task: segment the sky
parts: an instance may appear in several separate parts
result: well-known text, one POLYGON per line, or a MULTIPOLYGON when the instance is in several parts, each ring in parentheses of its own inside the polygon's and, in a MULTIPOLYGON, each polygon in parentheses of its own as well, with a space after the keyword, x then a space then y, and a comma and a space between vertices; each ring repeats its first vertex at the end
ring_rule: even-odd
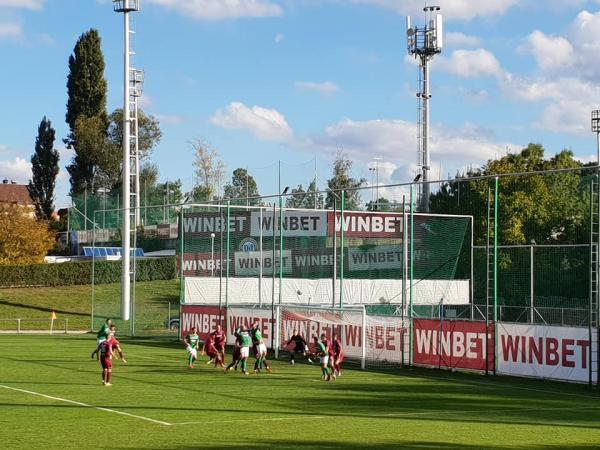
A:
MULTIPOLYGON (((192 140, 203 139, 219 152, 226 166, 226 182, 237 167, 247 168, 256 179, 261 195, 274 194, 279 190, 279 161, 282 186, 308 185, 316 173, 319 188, 324 189, 336 154, 341 151, 353 161, 353 176, 366 178, 369 186, 376 184, 374 168, 377 164, 380 185, 411 181, 417 169, 417 64, 407 55, 405 15, 412 14, 414 24, 423 25, 422 0, 141 0, 141 11, 135 14, 134 65, 146 72, 142 108, 160 120, 163 138, 150 157, 159 167, 161 181, 181 179, 186 190, 194 183, 192 140)), ((590 129, 590 111, 600 107, 600 0, 437 0, 444 18, 444 48, 431 65, 431 162, 433 179, 442 179, 535 142, 544 145, 548 157, 567 147, 582 161, 595 160, 596 140, 590 129)), ((30 162, 39 123, 46 115, 57 132, 56 146, 61 156, 61 170, 58 176, 56 206, 68 206, 69 179, 65 168, 74 155, 61 141, 69 133, 65 120, 68 59, 79 36, 90 28, 99 29, 106 66, 109 111, 122 106, 123 17, 113 11, 110 0, 0 0, 0 176, 25 184, 31 176, 30 162)), ((379 196, 398 197, 399 191, 383 189, 379 196)))

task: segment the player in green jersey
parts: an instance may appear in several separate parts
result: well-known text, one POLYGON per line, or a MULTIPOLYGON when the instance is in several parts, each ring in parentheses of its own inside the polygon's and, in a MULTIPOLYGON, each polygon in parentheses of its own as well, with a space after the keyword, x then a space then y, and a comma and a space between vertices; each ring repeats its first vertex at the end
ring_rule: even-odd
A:
POLYGON ((240 359, 242 371, 245 375, 248 375, 247 368, 247 360, 249 356, 249 349, 251 341, 249 330, 244 329, 240 329, 238 335, 239 333, 240 349, 240 359))
POLYGON ((329 361, 329 345, 327 340, 325 334, 321 334, 320 340, 317 336, 314 336, 315 346, 316 346, 315 355, 320 358, 320 363, 322 371, 322 379, 327 381, 331 381, 331 377, 328 365, 329 361))
POLYGON ((256 361, 254 367, 254 373, 257 374, 260 370, 263 365, 269 373, 273 373, 266 359, 267 353, 267 349, 262 337, 262 334, 259 328, 259 322, 255 322, 249 332, 251 337, 255 353, 256 361))
POLYGON ((96 349, 92 352, 91 356, 92 360, 95 356, 98 361, 99 359, 99 353, 100 347, 104 341, 108 339, 110 335, 110 328, 113 324, 112 319, 108 318, 97 333, 96 349))
POLYGON ((198 346, 200 342, 200 338, 196 331, 196 327, 192 327, 186 336, 183 341, 186 347, 188 354, 188 368, 194 368, 193 363, 197 358, 198 346))

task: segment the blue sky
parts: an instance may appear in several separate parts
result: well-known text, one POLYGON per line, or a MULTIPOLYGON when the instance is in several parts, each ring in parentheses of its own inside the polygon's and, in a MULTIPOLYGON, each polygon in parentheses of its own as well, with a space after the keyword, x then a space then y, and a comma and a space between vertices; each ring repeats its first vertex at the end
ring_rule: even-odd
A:
MULTIPOLYGON (((219 151, 226 165, 226 179, 236 167, 247 167, 256 178, 262 195, 277 192, 277 161, 282 160, 283 185, 308 184, 313 177, 315 157, 320 188, 324 187, 336 151, 343 150, 354 162, 354 175, 370 180, 374 157, 380 158, 380 183, 410 181, 416 169, 416 113, 417 67, 406 54, 405 14, 412 14, 421 25, 423 0, 142 0, 142 12, 136 14, 135 65, 147 71, 143 109, 159 118, 164 138, 152 154, 163 180, 181 178, 188 190, 193 182, 193 155, 188 141, 201 137, 219 151)), ((436 179, 534 142, 542 143, 550 154, 568 147, 583 161, 595 159, 595 138, 589 130, 590 111, 600 106, 600 0, 438 0, 445 18, 445 49, 432 65, 432 165, 436 179)), ((31 175, 29 163, 39 122, 45 114, 56 128, 63 167, 73 155, 64 148, 67 62, 78 36, 91 27, 100 30, 109 86, 108 106, 111 111, 122 103, 122 17, 113 12, 109 0, 0 0, 0 175, 24 183, 31 175)), ((57 206, 68 205, 68 174, 62 169, 58 182, 57 206)), ((400 192, 382 192, 394 198, 400 192)))

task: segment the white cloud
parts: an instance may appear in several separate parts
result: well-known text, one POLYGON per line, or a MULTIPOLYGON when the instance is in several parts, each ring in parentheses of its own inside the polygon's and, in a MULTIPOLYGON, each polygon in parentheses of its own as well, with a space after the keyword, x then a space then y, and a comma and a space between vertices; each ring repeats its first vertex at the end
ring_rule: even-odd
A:
POLYGON ((0 0, 0 7, 23 8, 25 9, 38 10, 42 8, 46 0, 0 0))
POLYGON ((549 36, 538 30, 536 30, 528 36, 526 45, 521 48, 526 52, 529 53, 534 57, 539 68, 543 70, 567 69, 574 61, 574 48, 568 40, 559 36, 549 36))
POLYGON ((239 102, 233 102, 224 108, 218 110, 210 120, 212 124, 228 129, 244 129, 249 131, 260 140, 285 142, 290 141, 293 137, 293 132, 286 120, 283 114, 274 109, 269 109, 257 106, 249 107, 239 102))
POLYGON ((474 78, 488 76, 499 76, 503 73, 500 63, 492 53, 484 49, 480 48, 473 50, 457 50, 453 51, 450 57, 441 57, 433 61, 438 68, 463 78, 474 78))
POLYGON ((31 166, 30 162, 17 156, 14 160, 0 160, 0 179, 6 179, 13 180, 20 184, 27 184, 32 177, 31 166))
MULTIPOLYGON (((341 148, 354 161, 356 170, 368 176, 366 167, 372 164, 372 157, 377 156, 396 166, 389 180, 396 182, 404 182, 412 180, 416 169, 415 165, 417 144, 415 123, 401 120, 380 120, 356 121, 345 119, 328 127, 320 134, 311 138, 311 146, 327 153, 334 153, 341 148)), ((440 171, 438 163, 433 163, 437 176, 441 176, 442 171, 452 173, 459 169, 472 165, 479 166, 488 160, 504 153, 507 146, 514 148, 519 146, 512 144, 495 141, 493 136, 489 131, 466 123, 462 128, 452 129, 436 126, 432 127, 430 152, 433 161, 444 161, 444 167, 440 171)))
MULTIPOLYGON (((477 17, 486 17, 503 15, 511 8, 519 4, 519 0, 447 0, 439 3, 442 7, 442 14, 450 20, 470 20, 477 17)), ((423 6, 424 2, 421 0, 350 0, 356 4, 372 5, 388 9, 403 15, 412 14, 420 18, 423 14, 423 6)))
POLYGON ((282 8, 277 4, 269 0, 187 0, 183 1, 179 0, 148 0, 154 4, 178 11, 182 14, 198 20, 210 21, 221 20, 247 18, 260 18, 281 16, 283 12, 282 8))
POLYGON ((449 46, 474 47, 481 45, 481 39, 475 36, 469 35, 459 32, 447 32, 444 37, 444 42, 449 46))
POLYGON ((0 39, 5 38, 16 38, 21 37, 23 33, 22 26, 17 23, 0 23, 0 39))
POLYGON ((331 95, 336 93, 340 91, 339 86, 333 82, 329 81, 323 82, 296 82, 296 87, 303 91, 313 91, 318 92, 325 95, 331 95))
POLYGON ((274 39, 275 43, 280 44, 285 38, 284 34, 280 33, 277 33, 274 39))
POLYGON ((508 97, 518 101, 531 102, 543 102, 547 103, 541 116, 533 125, 541 129, 553 132, 561 132, 585 136, 589 134, 590 111, 600 105, 600 85, 573 77, 560 77, 553 79, 520 77, 507 73, 501 82, 501 88, 508 97))

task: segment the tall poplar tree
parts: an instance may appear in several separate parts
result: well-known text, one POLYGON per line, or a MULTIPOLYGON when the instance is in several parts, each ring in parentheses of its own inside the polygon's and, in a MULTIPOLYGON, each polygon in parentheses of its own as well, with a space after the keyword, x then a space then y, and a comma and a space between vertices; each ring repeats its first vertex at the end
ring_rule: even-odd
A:
POLYGON ((38 134, 35 145, 35 151, 31 159, 33 176, 29 183, 28 187, 29 193, 34 203, 37 217, 40 219, 50 219, 54 208, 54 193, 57 176, 59 172, 59 152, 54 148, 55 136, 55 131, 52 127, 50 121, 44 116, 38 128, 38 134))
POLYGON ((111 160, 107 156, 106 137, 109 123, 106 107, 107 83, 104 77, 105 62, 101 49, 101 41, 98 30, 91 29, 80 36, 69 59, 69 73, 67 83, 68 97, 66 119, 71 131, 65 141, 69 149, 74 149, 75 155, 71 163, 67 168, 70 176, 72 194, 81 193, 86 187, 94 190, 99 187, 105 187, 102 178, 106 179, 106 166, 111 160))

